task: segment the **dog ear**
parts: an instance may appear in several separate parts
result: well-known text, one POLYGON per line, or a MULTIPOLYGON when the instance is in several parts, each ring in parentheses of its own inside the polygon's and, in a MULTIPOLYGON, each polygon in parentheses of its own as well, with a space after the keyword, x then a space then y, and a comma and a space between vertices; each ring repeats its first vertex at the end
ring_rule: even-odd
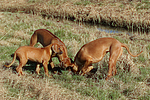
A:
POLYGON ((55 54, 56 52, 57 54, 58 49, 57 51, 57 46, 58 45, 54 44, 53 43, 52 48, 55 54))

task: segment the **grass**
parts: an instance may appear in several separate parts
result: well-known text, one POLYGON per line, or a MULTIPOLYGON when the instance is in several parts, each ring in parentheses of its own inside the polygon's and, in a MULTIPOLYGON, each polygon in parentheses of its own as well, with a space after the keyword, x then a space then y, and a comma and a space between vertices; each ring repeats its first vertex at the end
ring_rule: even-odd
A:
POLYGON ((150 7, 150 1, 148 0, 142 0, 142 2, 138 3, 136 7, 138 10, 141 9, 149 9, 150 7))
POLYGON ((145 57, 140 55, 139 57, 139 61, 143 62, 143 63, 147 60, 144 58, 145 57))
MULTIPOLYGON (((41 16, 29 14, 20 13, 0 12, 0 18, 4 19, 0 21, 0 66, 0 93, 1 91, 0 97, 3 99, 33 100, 42 99, 63 99, 61 98, 74 100, 78 99, 81 100, 85 99, 90 100, 95 99, 100 100, 110 99, 114 100, 119 99, 123 100, 130 99, 140 99, 149 100, 150 88, 148 84, 148 80, 150 77, 150 71, 149 67, 150 61, 149 41, 145 41, 148 39, 149 35, 142 34, 140 35, 133 35, 135 36, 134 40, 130 40, 130 36, 126 34, 111 34, 97 30, 97 26, 84 25, 83 23, 76 23, 71 21, 54 19, 52 18, 48 19, 41 16), (26 65, 30 67, 23 68, 24 76, 19 77, 14 69, 19 63, 15 63, 11 68, 7 69, 3 65, 12 61, 11 54, 13 54, 18 47, 26 45, 29 45, 29 41, 31 36, 35 30, 40 28, 44 28, 49 30, 61 39, 65 44, 67 48, 69 57, 73 59, 75 55, 82 45, 98 38, 103 37, 113 37, 129 46, 131 52, 135 54, 142 50, 144 51, 141 56, 135 58, 131 57, 124 49, 123 55, 118 59, 117 64, 117 74, 108 81, 104 81, 107 75, 108 69, 108 64, 109 54, 106 55, 98 64, 94 64, 95 69, 97 70, 94 75, 89 76, 92 72, 87 75, 83 76, 75 75, 73 73, 66 70, 61 70, 63 74, 53 74, 50 69, 49 74, 52 74, 54 78, 51 79, 45 76, 43 67, 41 70, 39 75, 35 74, 34 64, 26 65), (145 49, 141 48, 145 46, 145 49)), ((53 58, 55 66, 59 68, 58 65, 59 63, 57 58, 53 58)), ((28 3, 41 2, 43 1, 37 0, 30 0, 31 1, 28 3)), ((42 45, 37 44, 37 48, 42 45)))
POLYGON ((148 0, 142 0, 142 2, 137 1, 133 0, 131 2, 127 0, 122 0, 121 2, 117 1, 107 0, 109 1, 100 0, 96 1, 86 0, 54 0, 47 1, 47 0, 26 0, 20 1, 22 0, 18 1, 18 2, 20 6, 14 6, 18 4, 15 4, 11 6, 11 7, 3 1, 1 5, 4 5, 5 3, 5 6, 1 6, 0 11, 21 12, 28 13, 39 14, 49 18, 53 18, 68 19, 79 22, 84 22, 98 24, 108 25, 114 27, 118 27, 125 28, 131 31, 137 31, 140 33, 144 33, 148 34, 149 32, 149 22, 148 13, 150 9, 149 10, 150 7, 149 6, 150 4, 148 0), (26 4, 27 6, 23 5, 26 4), (12 10, 11 8, 12 6, 12 10))
POLYGON ((12 47, 7 47, 1 46, 0 51, 1 49, 1 54, 0 52, 1 56, 0 57, 0 61, 7 60, 5 59, 10 59, 9 55, 10 56, 11 55, 10 52, 14 52, 16 48, 12 47))

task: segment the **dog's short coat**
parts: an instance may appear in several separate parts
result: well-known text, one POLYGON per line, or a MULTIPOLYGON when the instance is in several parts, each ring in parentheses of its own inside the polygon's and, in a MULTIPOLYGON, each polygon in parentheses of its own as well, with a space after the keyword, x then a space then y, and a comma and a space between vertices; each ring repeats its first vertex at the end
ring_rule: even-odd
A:
MULTIPOLYGON (((52 54, 54 58, 55 57, 59 57, 58 58, 61 63, 61 67, 62 66, 68 67, 71 63, 71 60, 68 56, 67 49, 64 43, 56 36, 49 31, 45 29, 38 29, 38 31, 37 29, 31 37, 30 44, 30 46, 34 46, 37 42, 40 42, 44 47, 48 45, 53 43, 57 43, 60 47, 63 53, 64 54, 58 55, 52 54)), ((50 64, 53 69, 54 67, 54 62, 53 64, 52 60, 50 60, 50 64)))
POLYGON ((30 46, 22 46, 17 49, 14 54, 13 61, 12 60, 11 64, 7 65, 4 66, 9 67, 14 63, 14 62, 17 56, 19 59, 19 65, 16 69, 16 71, 20 74, 18 75, 23 75, 22 68, 27 62, 28 60, 32 61, 37 62, 37 65, 36 70, 37 74, 39 74, 40 68, 39 64, 42 63, 44 67, 45 73, 48 77, 49 76, 48 73, 48 66, 47 66, 49 61, 51 58, 52 53, 55 54, 62 54, 62 52, 59 45, 55 43, 51 44, 43 48, 37 48, 30 46))
POLYGON ((113 38, 107 37, 104 38, 100 38, 86 44, 82 46, 80 50, 78 52, 75 57, 74 62, 72 65, 74 73, 75 72, 81 72, 81 75, 83 75, 90 71, 92 69, 93 69, 92 63, 96 63, 100 61, 104 57, 107 52, 110 52, 109 65, 109 69, 108 74, 106 80, 108 80, 112 75, 112 71, 114 76, 115 75, 117 71, 116 68, 116 64, 117 60, 120 56, 121 55, 123 50, 122 51, 122 47, 125 47, 131 56, 135 57, 139 56, 142 52, 142 50, 138 55, 134 55, 130 52, 128 47, 124 44, 113 38))

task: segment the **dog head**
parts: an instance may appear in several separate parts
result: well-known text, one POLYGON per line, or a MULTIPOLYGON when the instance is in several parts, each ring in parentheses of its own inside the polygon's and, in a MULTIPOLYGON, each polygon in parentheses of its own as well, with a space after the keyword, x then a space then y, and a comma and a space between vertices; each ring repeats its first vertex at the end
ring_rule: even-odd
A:
POLYGON ((63 53, 62 50, 61 50, 59 45, 57 44, 52 44, 52 51, 56 54, 62 54, 63 53))
POLYGON ((67 57, 65 58, 61 61, 60 66, 65 67, 65 68, 70 67, 73 62, 74 61, 70 58, 67 57))

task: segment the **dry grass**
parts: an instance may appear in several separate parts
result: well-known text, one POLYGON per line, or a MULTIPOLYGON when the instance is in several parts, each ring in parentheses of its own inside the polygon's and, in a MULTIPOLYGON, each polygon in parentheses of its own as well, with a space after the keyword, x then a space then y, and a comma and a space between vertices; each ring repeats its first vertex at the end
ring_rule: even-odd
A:
MULTIPOLYGON (((140 99, 149 100, 150 88, 149 84, 150 74, 149 63, 150 65, 150 55, 149 34, 144 34, 138 35, 138 33, 131 36, 124 33, 111 34, 97 30, 97 26, 84 25, 83 23, 79 23, 73 22, 66 20, 55 19, 50 17, 49 19, 36 15, 20 13, 0 12, 0 56, 0 88, 0 92, 1 99, 24 100, 28 99, 35 100, 47 99, 52 100, 58 99, 62 100, 69 99, 74 100, 74 99, 78 100, 87 99, 91 100, 100 99, 136 99, 140 99), (67 47, 69 57, 73 58, 82 45, 98 38, 103 37, 113 37, 123 43, 127 44, 133 54, 138 54, 141 50, 145 51, 138 57, 134 58, 129 55, 125 49, 122 56, 118 59, 117 66, 117 75, 113 77, 108 81, 104 80, 107 74, 108 70, 108 65, 109 53, 100 63, 93 65, 98 68, 96 73, 90 78, 70 74, 70 72, 62 70, 63 74, 61 75, 54 75, 54 79, 50 79, 44 76, 43 70, 39 75, 34 74, 35 70, 23 69, 25 76, 19 77, 14 69, 19 63, 15 63, 12 68, 8 69, 3 68, 3 66, 6 62, 10 63, 12 59, 10 56, 19 46, 29 45, 29 41, 31 36, 35 30, 40 28, 44 28, 49 30, 60 38, 64 42, 67 47)), ((18 2, 15 3, 12 1, 0 7, 6 8, 11 7, 15 7, 18 2)), ((66 4, 61 0, 59 8, 66 4)), ((22 2, 26 4, 25 0, 19 1, 19 2, 22 7, 22 2)), ((32 0, 38 3, 44 0, 32 0)), ((53 6, 58 6, 56 2, 52 2, 53 6)), ((2 0, 2 4, 10 0, 2 0)), ((86 7, 91 5, 84 6, 79 4, 79 7, 86 7)), ((36 3, 34 3, 28 3, 33 5, 36 3)), ((76 2, 81 0, 75 0, 76 2)), ((54 63, 58 63, 56 60, 54 63)), ((44 6, 45 8, 48 6, 44 6)))
POLYGON ((27 73, 26 74, 25 76, 20 77, 15 74, 15 73, 10 70, 2 69, 2 66, 0 69, 0 76, 1 94, 0 93, 1 100, 11 99, 12 100, 25 100, 29 99, 36 100, 55 100, 68 100, 66 99, 76 100, 76 98, 79 99, 85 99, 89 100, 93 98, 83 96, 78 93, 74 92, 76 91, 71 91, 67 89, 61 87, 53 82, 53 79, 49 79, 45 77, 46 78, 40 78, 36 76, 38 75, 31 75, 27 73))
POLYGON ((63 18, 70 19, 75 21, 84 22, 90 22, 95 23, 106 24, 115 27, 122 27, 128 29, 132 31, 134 30, 135 31, 149 33, 150 25, 149 14, 150 10, 149 8, 150 2, 149 2, 146 0, 141 0, 143 1, 142 4, 144 4, 148 5, 148 8, 137 8, 138 4, 142 3, 135 0, 132 0, 132 2, 128 1, 129 0, 115 1, 111 0, 105 1, 102 0, 94 1, 87 0, 87 2, 82 0, 70 0, 72 1, 66 0, 59 0, 55 1, 47 0, 21 0, 17 1, 13 0, 14 1, 9 2, 9 0, 3 0, 2 2, 1 0, 1 5, 0 9, 1 11, 20 12, 31 13, 36 14, 40 14, 44 16, 51 17, 63 18), (79 5, 75 3, 80 3, 79 5))

